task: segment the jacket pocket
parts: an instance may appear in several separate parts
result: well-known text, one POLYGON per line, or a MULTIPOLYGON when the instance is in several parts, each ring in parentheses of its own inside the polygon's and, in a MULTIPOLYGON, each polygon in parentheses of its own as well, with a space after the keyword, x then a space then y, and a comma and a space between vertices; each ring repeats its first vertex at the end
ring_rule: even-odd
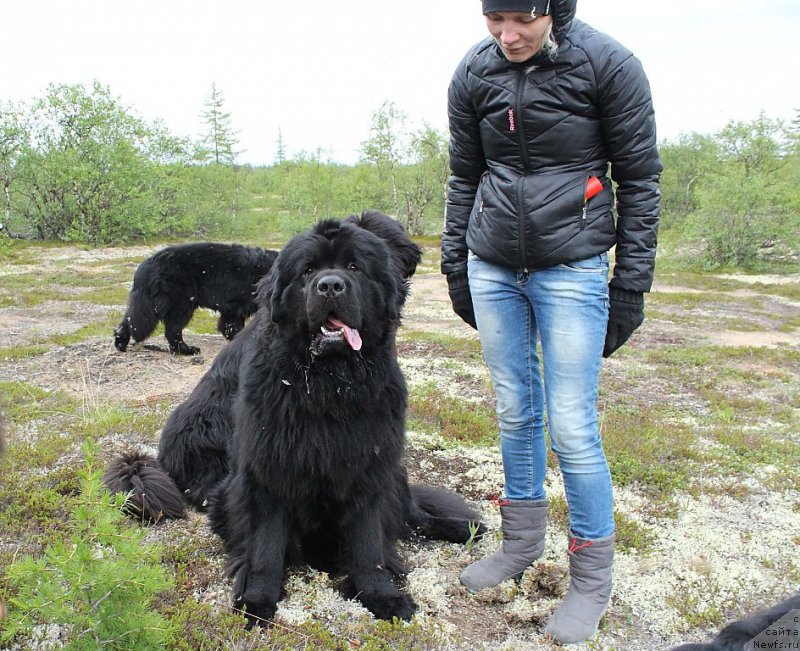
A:
POLYGON ((583 206, 581 211, 580 226, 580 230, 583 231, 586 227, 588 204, 598 195, 605 191, 605 186, 601 178, 593 175, 590 175, 586 177, 584 184, 584 193, 583 206))
POLYGON ((613 194, 611 190, 611 184, 607 177, 591 177, 587 178, 587 192, 581 215, 581 230, 584 230, 587 226, 607 232, 609 222, 612 234, 614 230, 613 211, 613 194), (590 191, 590 186, 594 186, 594 192, 590 191), (597 179, 596 183, 592 183, 592 179, 597 179), (598 218, 605 221, 597 222, 598 218))
POLYGON ((543 236, 561 238, 583 226, 583 213, 586 185, 589 174, 581 172, 561 173, 536 175, 529 177, 526 183, 525 198, 528 208, 529 219, 532 220, 533 232, 543 236))
POLYGON ((476 193, 470 219, 474 222, 476 227, 480 228, 483 217, 484 205, 484 186, 485 182, 488 177, 488 172, 484 172, 480 179, 476 193))

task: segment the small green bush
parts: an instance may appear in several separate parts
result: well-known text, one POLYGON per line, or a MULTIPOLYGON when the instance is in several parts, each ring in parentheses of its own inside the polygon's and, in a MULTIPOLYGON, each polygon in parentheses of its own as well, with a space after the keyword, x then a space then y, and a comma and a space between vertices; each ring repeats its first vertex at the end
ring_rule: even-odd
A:
POLYGON ((35 643, 41 635, 56 636, 72 651, 162 649, 170 636, 169 624, 153 607, 157 595, 172 586, 160 563, 160 549, 144 542, 146 530, 128 523, 121 511, 126 496, 116 495, 113 500, 101 482, 102 470, 95 458, 96 444, 88 442, 82 447, 87 461, 80 473, 81 491, 71 510, 68 527, 71 535, 48 546, 40 558, 24 557, 7 567, 5 580, 14 595, 9 602, 9 618, 0 634, 0 641, 19 639, 35 643))

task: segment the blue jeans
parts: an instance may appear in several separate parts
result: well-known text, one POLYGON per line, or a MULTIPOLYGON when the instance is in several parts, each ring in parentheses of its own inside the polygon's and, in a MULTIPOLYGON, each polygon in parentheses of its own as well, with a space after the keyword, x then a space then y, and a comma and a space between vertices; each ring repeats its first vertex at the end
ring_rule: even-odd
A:
POLYGON ((557 456, 565 487, 571 531, 580 538, 593 539, 609 536, 614 530, 611 479, 600 436, 596 405, 600 372, 608 315, 608 259, 605 253, 591 258, 529 272, 501 267, 484 261, 471 253, 468 260, 469 282, 483 354, 494 385, 507 499, 543 500, 546 469, 545 412, 552 450, 557 456), (537 349, 537 339, 541 340, 541 361, 537 349))

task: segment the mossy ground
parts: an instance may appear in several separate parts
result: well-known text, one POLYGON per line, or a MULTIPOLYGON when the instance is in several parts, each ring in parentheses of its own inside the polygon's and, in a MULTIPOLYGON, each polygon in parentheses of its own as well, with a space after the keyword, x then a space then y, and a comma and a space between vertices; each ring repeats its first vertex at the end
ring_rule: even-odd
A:
MULTIPOLYGON (((796 521, 800 504, 800 284, 763 280, 756 282, 678 271, 661 274, 647 302, 647 320, 630 342, 604 364, 601 379, 601 425, 617 498, 616 519, 619 544, 616 597, 593 648, 629 650, 663 648, 682 640, 705 638, 721 623, 778 598, 800 583, 796 521)), ((150 341, 153 347, 120 355, 112 348, 111 331, 121 316, 135 266, 154 248, 99 249, 23 244, 5 253, 0 263, 0 397, 9 425, 9 450, 0 465, 0 568, 24 554, 36 554, 64 537, 80 486, 81 446, 87 437, 97 442, 103 460, 134 444, 154 448, 166 416, 189 392, 225 343, 215 330, 216 314, 199 310, 185 335, 203 348, 200 358, 171 358, 160 331, 150 341)), ((265 632, 244 630, 242 617, 231 611, 221 543, 210 534, 203 515, 151 528, 146 539, 162 546, 161 562, 175 585, 158 599, 157 608, 173 626, 173 649, 447 649, 549 649, 540 635, 542 620, 554 609, 565 579, 563 551, 567 509, 556 461, 551 456, 547 480, 553 520, 546 557, 521 584, 480 602, 458 588, 459 569, 498 542, 495 534, 469 548, 417 540, 401 543, 401 551, 412 569, 408 587, 422 608, 412 625, 376 622, 359 606, 338 597, 335 578, 308 570, 292 574, 277 625, 265 632)), ((408 468, 412 479, 458 489, 481 508, 494 533, 499 523, 490 496, 502 491, 493 396, 475 333, 452 315, 431 243, 414 282, 397 347, 410 389, 408 468)), ((0 576, 0 594, 13 597, 14 587, 0 576)))

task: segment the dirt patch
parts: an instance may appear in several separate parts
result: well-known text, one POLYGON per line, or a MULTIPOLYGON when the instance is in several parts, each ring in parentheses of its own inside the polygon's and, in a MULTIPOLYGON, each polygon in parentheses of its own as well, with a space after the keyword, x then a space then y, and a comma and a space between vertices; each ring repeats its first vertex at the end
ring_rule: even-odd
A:
POLYGON ((164 337, 148 340, 147 347, 132 347, 123 354, 114 349, 111 334, 107 339, 53 348, 47 352, 29 359, 0 362, 0 378, 30 383, 48 389, 58 388, 81 400, 105 404, 120 403, 131 406, 182 401, 208 369, 211 362, 226 342, 221 336, 193 334, 187 330, 185 338, 201 348, 201 355, 185 357, 171 355, 164 337))
MULTIPOLYGON (((677 316, 672 329, 675 335, 694 342, 736 347, 744 346, 773 348, 783 346, 800 347, 800 328, 795 327, 786 329, 781 327, 781 321, 788 320, 796 323, 800 310, 800 302, 778 295, 760 292, 747 288, 711 291, 656 282, 652 291, 651 296, 681 294, 697 297, 707 296, 709 300, 705 305, 701 303, 692 309, 692 316, 698 323, 687 326, 685 312, 680 308, 662 309, 663 312, 671 312, 677 316), (725 327, 729 322, 739 320, 736 328, 725 327)), ((768 276, 722 275, 718 277, 767 286, 800 283, 798 276, 768 276)), ((661 330, 670 329, 670 321, 663 317, 655 323, 655 328, 661 330)))
POLYGON ((793 274, 782 275, 770 274, 719 274, 718 277, 725 279, 729 279, 750 284, 766 284, 764 285, 775 284, 779 285, 786 284, 800 284, 800 276, 793 274))
POLYGON ((93 322, 103 318, 113 310, 107 307, 76 301, 72 302, 56 301, 48 301, 31 308, 8 308, 0 309, 0 349, 29 345, 46 340, 54 335, 65 335, 72 334, 93 322))

